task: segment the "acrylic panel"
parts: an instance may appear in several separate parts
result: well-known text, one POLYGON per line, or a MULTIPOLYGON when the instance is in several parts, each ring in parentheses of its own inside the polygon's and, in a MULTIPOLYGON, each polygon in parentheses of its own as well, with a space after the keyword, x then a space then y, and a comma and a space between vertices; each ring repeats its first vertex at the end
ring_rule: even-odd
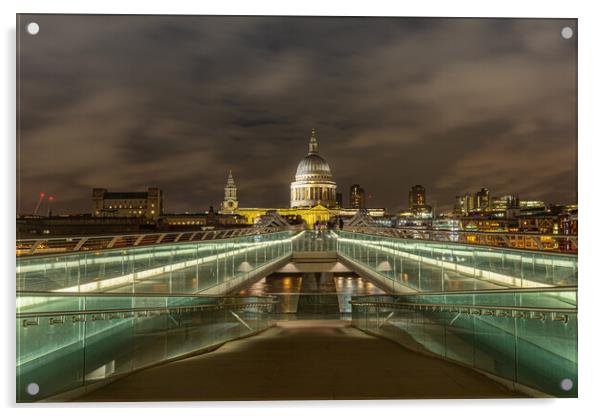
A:
POLYGON ((230 400, 467 399, 487 398, 578 397, 577 323, 578 249, 577 161, 577 19, 362 17, 18 14, 17 19, 16 401, 21 402, 207 401, 230 400))

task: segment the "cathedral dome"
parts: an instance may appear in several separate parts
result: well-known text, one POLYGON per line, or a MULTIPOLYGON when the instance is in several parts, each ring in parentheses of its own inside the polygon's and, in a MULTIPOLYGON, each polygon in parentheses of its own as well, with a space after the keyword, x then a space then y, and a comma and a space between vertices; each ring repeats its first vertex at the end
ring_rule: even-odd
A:
POLYGON ((326 179, 330 180, 332 176, 328 163, 320 156, 316 154, 309 154, 302 159, 298 165, 296 173, 296 180, 311 179, 326 179))
POLYGON ((318 146, 315 129, 312 129, 309 146, 309 152, 298 164, 294 182, 291 183, 291 208, 304 207, 313 207, 320 205, 329 208, 334 208, 336 205, 336 184, 333 180, 329 164, 322 157, 318 155, 318 146))

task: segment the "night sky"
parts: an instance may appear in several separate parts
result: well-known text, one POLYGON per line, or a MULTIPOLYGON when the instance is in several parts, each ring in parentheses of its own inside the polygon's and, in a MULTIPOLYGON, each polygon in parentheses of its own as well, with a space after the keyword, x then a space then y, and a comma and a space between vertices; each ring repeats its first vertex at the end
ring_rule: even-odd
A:
POLYGON ((18 213, 32 213, 40 190, 56 196, 54 212, 91 212, 91 188, 102 187, 115 191, 142 191, 152 185, 164 189, 166 212, 201 211, 221 203, 228 168, 234 172, 241 207, 286 207, 289 203, 289 187, 300 159, 305 156, 311 128, 316 127, 321 154, 328 162, 347 206, 350 186, 357 182, 372 196, 367 205, 395 210, 407 207, 409 186, 420 183, 427 188, 427 202, 439 211, 453 207, 454 196, 486 187, 495 195, 517 192, 521 199, 540 199, 555 203, 575 203, 577 196, 577 38, 561 38, 562 27, 577 29, 577 20, 487 19, 255 17, 21 15, 18 51, 19 72, 18 213), (33 20, 40 24, 39 35, 27 35, 24 25, 33 20))

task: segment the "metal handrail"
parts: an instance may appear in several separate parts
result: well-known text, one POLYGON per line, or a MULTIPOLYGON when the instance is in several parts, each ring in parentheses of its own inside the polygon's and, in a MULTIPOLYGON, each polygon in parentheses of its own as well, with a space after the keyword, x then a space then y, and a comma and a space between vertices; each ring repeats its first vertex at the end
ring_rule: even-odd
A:
POLYGON ((17 290, 16 292, 17 298, 21 296, 37 296, 60 297, 144 297, 152 297, 175 298, 187 297, 194 298, 212 298, 235 299, 241 299, 247 297, 252 297, 262 299, 268 299, 272 297, 268 295, 229 296, 214 294, 168 293, 144 292, 127 293, 127 292, 57 292, 47 291, 23 291, 17 290))
POLYGON ((491 235, 508 236, 519 236, 542 237, 547 237, 558 238, 563 237, 570 238, 574 238, 578 237, 578 234, 552 234, 530 233, 506 232, 498 232, 462 230, 450 231, 452 230, 441 230, 420 228, 408 227, 390 227, 368 226, 346 226, 341 230, 345 231, 357 229, 367 229, 384 231, 386 230, 403 231, 425 233, 471 234, 477 234, 487 236, 491 235))
POLYGON ((432 303, 391 302, 374 302, 354 301, 352 300, 348 302, 353 305, 362 306, 380 306, 392 308, 403 308, 405 307, 415 309, 425 308, 426 309, 436 310, 437 308, 441 311, 459 311, 459 309, 476 309, 492 311, 496 310, 528 312, 553 313, 577 313, 579 308, 557 308, 535 307, 509 306, 481 305, 454 304, 432 303))
POLYGON ((569 320, 569 314, 578 314, 578 308, 556 308, 508 306, 472 305, 457 304, 419 303, 391 302, 372 302, 350 301, 351 306, 376 306, 385 308, 400 309, 423 310, 437 312, 457 312, 458 316, 462 313, 470 315, 489 316, 531 319, 543 321, 548 313, 553 321, 561 321, 566 325, 569 320))
POLYGON ((122 250, 128 248, 145 247, 163 244, 182 244, 205 241, 212 241, 256 235, 264 235, 289 230, 288 228, 270 227, 248 227, 246 228, 224 229, 200 231, 183 231, 139 233, 128 234, 75 236, 17 239, 16 243, 17 249, 17 257, 24 257, 76 253, 87 251, 110 250, 122 250), (40 252, 42 249, 59 251, 54 253, 40 252))
POLYGON ((150 307, 130 308, 97 309, 93 310, 71 311, 52 311, 30 312, 17 313, 15 318, 20 319, 42 317, 67 316, 88 315, 107 314, 130 313, 157 311, 177 311, 193 309, 218 310, 223 309, 239 309, 251 306, 260 306, 277 304, 280 302, 271 300, 273 301, 261 302, 235 303, 231 304, 191 305, 150 307))
POLYGON ((474 290, 440 291, 410 292, 406 292, 388 293, 380 295, 376 294, 356 295, 358 297, 383 296, 418 296, 441 295, 456 295, 479 294, 484 294, 493 293, 497 294, 508 293, 524 293, 547 292, 570 292, 578 290, 578 286, 574 285, 564 286, 560 287, 556 286, 545 287, 513 288, 503 288, 481 289, 474 290))
POLYGON ((577 254, 578 235, 525 233, 495 232, 460 230, 455 231, 445 230, 438 230, 419 228, 400 228, 368 226, 345 226, 342 231, 369 235, 447 243, 504 248, 536 252, 543 251, 548 253, 577 254), (545 248, 542 242, 542 238, 557 241, 568 241, 574 246, 574 250, 566 250, 545 248), (527 239, 532 241, 538 248, 534 248, 516 247, 511 245, 511 239, 527 239), (474 236, 478 237, 478 241, 469 241, 466 236, 474 236), (483 242, 481 238, 492 238, 496 241, 487 241, 483 242), (458 240, 451 239, 452 236, 458 238, 458 240))
POLYGON ((166 235, 193 234, 200 233, 215 233, 235 231, 243 231, 241 230, 260 232, 264 230, 281 230, 281 228, 275 227, 246 227, 242 228, 229 228, 209 230, 194 230, 172 231, 155 231, 139 233, 111 234, 87 235, 76 235, 42 238, 29 238, 17 239, 16 242, 42 240, 46 241, 63 240, 68 240, 88 238, 95 238, 110 239, 116 237, 136 237, 143 236, 166 235))

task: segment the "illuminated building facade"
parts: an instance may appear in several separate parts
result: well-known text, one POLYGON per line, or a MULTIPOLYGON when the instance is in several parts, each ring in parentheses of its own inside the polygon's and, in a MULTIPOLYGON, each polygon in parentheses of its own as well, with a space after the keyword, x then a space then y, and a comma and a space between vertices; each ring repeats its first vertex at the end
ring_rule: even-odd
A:
POLYGON ((362 209, 366 208, 365 203, 365 192, 363 188, 361 188, 359 184, 355 184, 350 187, 350 207, 356 209, 362 209))
MULTIPOLYGON (((465 215, 474 213, 491 212, 496 212, 499 214, 511 209, 515 209, 519 208, 518 196, 509 194, 498 197, 492 197, 488 189, 486 188, 482 188, 474 194, 468 193, 464 195, 456 196, 454 211, 457 214, 465 215)), ((520 207, 523 207, 522 202, 520 207)))
MULTIPOLYGON (((270 211, 275 211, 280 215, 286 219, 299 218, 311 228, 317 221, 326 222, 336 217, 352 218, 358 211, 357 209, 343 208, 339 209, 335 208, 331 209, 319 205, 314 207, 308 208, 237 208, 236 213, 246 219, 246 224, 252 225, 256 223, 265 215, 270 211)), ((386 213, 385 209, 379 208, 369 208, 365 210, 366 214, 375 219, 379 219, 385 217, 386 213)))
POLYGON ((161 189, 157 188, 148 188, 147 192, 110 192, 106 189, 102 188, 94 188, 92 198, 92 215, 96 217, 144 218, 156 220, 163 214, 163 193, 161 189))
MULTIPOLYGON (((566 235, 578 235, 578 214, 576 209, 570 213, 563 213, 558 216, 559 226, 558 224, 559 234, 566 235)), ((571 241, 565 240, 560 240, 560 250, 572 250, 577 248, 571 241)))
POLYGON ((464 195, 456 196, 456 199, 454 207, 454 212, 457 214, 466 215, 470 213, 475 211, 476 204, 475 197, 473 194, 468 193, 464 195))
POLYGON ((226 227, 244 225, 246 224, 246 219, 240 215, 229 213, 216 213, 212 207, 209 207, 209 210, 205 212, 191 213, 169 214, 164 215, 159 219, 158 228, 161 229, 198 229, 211 229, 217 227, 221 228, 226 227))
POLYGON ((466 194, 465 196, 466 200, 466 205, 467 213, 473 212, 474 211, 476 206, 475 199, 474 195, 470 194, 466 194))
POLYGON ((318 144, 316 134, 316 130, 312 129, 310 138, 308 154, 299 162, 296 173, 295 178, 290 187, 290 207, 294 208, 298 207, 309 208, 320 205, 329 208, 336 208, 336 184, 333 180, 329 165, 318 153, 318 144))
POLYGON ((422 207, 422 206, 426 205, 426 191, 424 187, 420 185, 412 186, 409 192, 409 209, 412 210, 418 207, 422 207))
POLYGON ((518 208, 518 198, 514 195, 504 195, 500 197, 491 197, 490 202, 490 211, 503 211, 514 208, 518 208))
POLYGON ((523 215, 518 218, 518 226, 519 232, 523 233, 558 234, 558 217, 559 216, 545 213, 539 214, 523 215))
POLYGON ((537 200, 523 200, 519 201, 519 208, 524 209, 545 208, 546 206, 545 202, 537 200))
POLYGON ((484 211, 490 208, 490 199, 489 190, 486 188, 481 188, 481 190, 477 192, 475 196, 476 202, 476 210, 480 211, 484 211))
POLYGON ((433 220, 431 215, 427 215, 427 213, 421 213, 418 215, 412 211, 401 211, 397 213, 396 227, 403 228, 431 228, 433 220))
POLYGON ((466 204, 466 196, 460 195, 459 195, 455 197, 454 209, 454 213, 459 214, 465 214, 468 212, 466 204))
POLYGON ((460 220, 461 229, 465 231, 492 232, 517 232, 518 230, 517 220, 502 219, 485 217, 467 217, 460 220))
POLYGON ((433 215, 432 207, 426 204, 426 189, 421 185, 415 185, 410 188, 408 202, 409 210, 398 212, 398 226, 404 227, 405 226, 429 226, 433 215))

